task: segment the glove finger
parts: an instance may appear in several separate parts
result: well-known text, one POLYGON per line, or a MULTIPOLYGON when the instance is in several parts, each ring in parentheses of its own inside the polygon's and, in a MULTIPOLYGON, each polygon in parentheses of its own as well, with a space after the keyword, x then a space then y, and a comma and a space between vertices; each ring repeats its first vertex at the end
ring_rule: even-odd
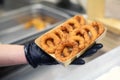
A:
POLYGON ((97 52, 97 49, 89 49, 91 50, 87 51, 82 55, 79 57, 85 58, 83 57, 88 57, 92 55, 97 52))
POLYGON ((100 43, 95 43, 92 47, 87 50, 83 55, 81 55, 82 58, 91 56, 92 55, 97 52, 97 51, 103 47, 104 46, 100 43))
POLYGON ((39 54, 38 60, 36 60, 36 63, 38 61, 39 65, 47 65, 58 64, 58 62, 50 56, 47 54, 35 44, 34 45, 37 50, 37 52, 35 53, 39 54), (40 53, 37 53, 38 52, 40 53))
POLYGON ((85 64, 85 61, 81 58, 80 57, 76 59, 70 64, 73 65, 81 65, 85 64))
POLYGON ((97 50, 102 48, 103 46, 103 44, 99 43, 97 43, 90 48, 91 49, 92 48, 93 49, 97 49, 97 50))

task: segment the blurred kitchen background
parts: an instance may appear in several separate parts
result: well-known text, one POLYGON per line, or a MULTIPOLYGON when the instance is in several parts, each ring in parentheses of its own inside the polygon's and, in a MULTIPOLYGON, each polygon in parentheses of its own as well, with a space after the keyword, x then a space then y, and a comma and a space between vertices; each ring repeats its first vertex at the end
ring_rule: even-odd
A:
MULTIPOLYGON (((120 44, 120 14, 119 16, 120 10, 120 1, 118 0, 0 0, 0 43, 3 44, 24 44, 28 42, 33 40, 39 36, 53 28, 57 25, 61 23, 65 20, 77 14, 83 15, 87 20, 89 22, 93 21, 94 20, 99 21, 104 24, 105 27, 106 25, 107 31, 105 37, 100 41, 98 42, 103 43, 104 47, 94 55, 88 58, 85 58, 86 62, 88 62, 113 49, 119 46, 120 44), (40 23, 31 24, 31 22, 39 18, 37 17, 41 18, 42 21, 37 21, 41 23, 39 24, 45 25, 40 27, 34 25, 40 23)), ((28 72, 24 74, 28 74, 30 72, 35 71, 28 65, 15 65, 17 66, 1 67, 0 70, 0 79, 7 80, 14 80, 18 78, 16 77, 15 78, 14 72, 18 71, 18 72, 17 76, 19 77, 23 70, 20 72, 21 69, 25 69, 29 71, 28 72), (8 75, 13 74, 12 77, 8 75)), ((47 73, 44 72, 44 76, 49 73, 47 73)), ((51 68, 47 68, 49 72, 49 69, 52 69, 52 66, 51 68)), ((45 80, 47 80, 47 78, 45 78, 43 79, 45 80)), ((43 80, 41 78, 38 80, 43 80)), ((45 69, 42 66, 43 70, 45 69)), ((40 70, 38 69, 37 69, 38 71, 40 70)))
MULTIPOLYGON (((2 12, 7 11, 8 11, 20 8, 26 6, 38 3, 43 2, 50 2, 50 4, 51 5, 53 5, 66 8, 67 9, 68 8, 74 10, 80 11, 81 12, 85 12, 84 8, 83 10, 83 5, 85 9, 86 4, 86 0, 2 0, 0 1, 1 7, 1 11, 4 11, 2 12), (74 9, 71 7, 76 7, 74 9)), ((45 4, 49 4, 49 3, 45 3, 45 4)))

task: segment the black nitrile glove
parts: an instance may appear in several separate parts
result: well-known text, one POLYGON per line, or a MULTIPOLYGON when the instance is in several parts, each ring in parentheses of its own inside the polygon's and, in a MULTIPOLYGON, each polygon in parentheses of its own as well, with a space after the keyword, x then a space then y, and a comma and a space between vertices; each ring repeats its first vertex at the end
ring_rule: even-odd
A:
MULTIPOLYGON (((36 67, 39 65, 47 65, 58 64, 58 62, 50 56, 47 54, 37 46, 34 42, 30 42, 30 43, 25 44, 24 48, 26 57, 28 62, 31 66, 35 68, 36 67)), ((85 64, 85 62, 82 58, 90 56, 97 52, 99 49, 103 47, 103 45, 101 43, 97 44, 99 43, 95 43, 91 48, 86 51, 83 55, 73 61, 71 64, 80 65, 85 64)))

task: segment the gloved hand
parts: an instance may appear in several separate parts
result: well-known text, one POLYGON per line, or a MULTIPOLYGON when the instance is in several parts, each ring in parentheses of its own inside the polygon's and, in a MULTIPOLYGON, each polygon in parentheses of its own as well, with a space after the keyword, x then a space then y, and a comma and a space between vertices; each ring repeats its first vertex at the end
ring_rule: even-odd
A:
MULTIPOLYGON (((47 54, 41 49, 33 42, 28 42, 30 43, 25 44, 24 49, 26 57, 27 60, 30 65, 35 68, 39 65, 47 65, 58 64, 58 62, 50 56, 47 54)), ((71 64, 80 65, 85 64, 85 62, 82 58, 90 56, 97 52, 99 49, 103 47, 104 46, 100 43, 96 43, 82 55, 78 58, 74 60, 71 64)))

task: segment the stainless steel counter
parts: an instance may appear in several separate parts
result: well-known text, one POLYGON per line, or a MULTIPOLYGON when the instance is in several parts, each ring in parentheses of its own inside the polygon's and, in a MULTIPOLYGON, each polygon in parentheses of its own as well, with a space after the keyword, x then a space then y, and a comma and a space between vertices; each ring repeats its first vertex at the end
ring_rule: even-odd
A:
POLYGON ((0 17, 0 42, 4 44, 5 43, 15 43, 15 42, 31 36, 39 33, 39 34, 43 32, 45 32, 50 29, 54 27, 55 27, 55 25, 61 24, 59 23, 67 19, 68 18, 70 17, 66 14, 57 10, 53 9, 43 5, 39 4, 34 4, 36 5, 33 5, 21 8, 17 10, 12 11, 8 13, 6 13, 0 17), (45 17, 46 16, 53 18, 56 22, 54 24, 50 24, 45 27, 46 28, 40 31, 36 30, 35 28, 31 28, 26 30, 25 27, 25 23, 29 21, 32 18, 36 17, 36 16, 40 17, 39 16, 45 17))
MULTIPOLYGON (((0 80, 49 80, 47 79, 54 80, 58 80, 59 78, 64 79, 65 76, 63 75, 67 75, 66 77, 70 75, 71 77, 74 74, 71 75, 70 74, 72 73, 76 74, 76 70, 78 75, 81 75, 81 70, 80 72, 81 68, 80 70, 81 66, 82 68, 87 65, 92 61, 94 61, 94 60, 102 55, 108 51, 108 50, 109 49, 105 49, 110 45, 105 44, 103 48, 100 50, 94 55, 90 57, 86 58, 85 59, 85 60, 87 64, 83 65, 71 65, 67 67, 63 67, 62 65, 49 65, 45 66, 47 65, 39 66, 38 68, 34 69, 30 66, 28 65, 22 65, 24 66, 16 70, 12 68, 13 71, 10 73, 6 75, 5 76, 5 77, 0 80)), ((14 25, 11 26, 10 27, 14 28, 14 31, 16 31, 16 32, 23 29, 23 24, 19 23, 16 23, 16 21, 16 18, 14 18, 15 20, 14 20, 15 22, 9 22, 10 19, 13 18, 14 15, 11 16, 12 17, 9 16, 10 17, 7 24, 7 21, 5 25, 5 23, 3 24, 7 27, 4 27, 0 28, 0 33, 1 31, 0 35, 2 34, 6 35, 6 40, 5 38, 1 37, 0 36, 0 41, 3 43, 9 43, 24 44, 24 43, 34 39, 47 31, 54 27, 60 23, 63 18, 61 19, 60 18, 60 22, 58 22, 55 24, 44 30, 40 32, 33 32, 36 30, 32 29, 29 31, 25 33, 24 32, 18 33, 15 34, 19 35, 19 36, 22 35, 22 37, 14 36, 13 37, 18 40, 12 40, 12 38, 10 37, 11 40, 7 39, 10 35, 10 32, 14 32, 7 26, 8 25, 12 24, 14 25), (3 31, 5 30, 9 32, 7 34, 3 31), (28 35, 23 35, 26 34, 28 35), (13 24, 14 23, 15 23, 15 24, 13 24), (17 28, 18 27, 20 28, 17 28)), ((37 9, 38 12, 40 6, 38 5, 37 7, 35 6, 24 8, 24 11, 21 12, 17 11, 7 14, 3 16, 2 21, 0 21, 0 23, 6 21, 6 17, 4 20, 4 17, 10 15, 14 13, 18 13, 24 15, 22 16, 26 16, 26 14, 23 14, 26 9, 28 10, 27 13, 28 11, 27 15, 29 14, 31 17, 31 13, 33 14, 35 13, 36 15, 36 10, 32 10, 35 9, 37 9), (30 12, 30 14, 28 13, 30 12)), ((50 12, 55 12, 57 16, 58 15, 64 17, 64 20, 65 18, 66 20, 69 16, 66 14, 60 11, 58 11, 60 9, 57 8, 58 10, 55 9, 56 10, 49 8, 51 7, 47 7, 48 11, 50 9, 50 12), (66 15, 63 15, 64 14, 66 15)), ((106 38, 110 37, 107 33, 107 37, 102 40, 106 42, 104 43, 107 43, 109 39, 106 38)), ((69 14, 72 15, 77 14, 73 12, 73 13, 69 14)), ((17 19, 21 18, 18 15, 17 19)), ((111 44, 113 43, 115 42, 112 42, 113 40, 110 42, 111 44)), ((72 80, 74 80, 72 79, 74 78, 70 77, 72 80)), ((19 66, 20 65, 16 66, 18 68, 19 66)), ((112 48, 110 49, 109 50, 114 49, 112 48)), ((68 10, 67 14, 69 12, 68 10)), ((14 35, 15 33, 13 33, 14 35)))
MULTIPOLYGON (((55 27, 62 22, 70 17, 70 16, 65 13, 64 13, 60 11, 46 6, 41 4, 37 4, 33 5, 21 8, 17 10, 12 10, 14 11, 7 12, 0 16, 0 43, 5 44, 23 44, 33 40, 39 36, 43 34, 51 29, 55 27), (49 23, 48 26, 47 24, 43 30, 38 30, 33 27, 28 29, 25 29, 25 23, 29 21, 31 19, 37 16, 38 17, 40 16, 45 17, 47 16, 54 19, 56 21, 53 23, 49 23)), ((21 68, 27 65, 17 65, 15 66, 5 67, 1 67, 0 70, 0 78, 7 75, 7 74, 11 74, 12 72, 21 68)))
POLYGON ((18 71, 16 71, 13 73, 9 75, 2 79, 0 80, 94 80, 101 75, 110 69, 115 66, 120 66, 120 61, 119 63, 120 57, 120 47, 119 47, 115 49, 95 59, 89 62, 84 65, 71 65, 67 67, 63 67, 62 65, 49 65, 45 66, 45 65, 37 67, 39 68, 34 69, 29 66, 27 66, 23 68, 18 71))

